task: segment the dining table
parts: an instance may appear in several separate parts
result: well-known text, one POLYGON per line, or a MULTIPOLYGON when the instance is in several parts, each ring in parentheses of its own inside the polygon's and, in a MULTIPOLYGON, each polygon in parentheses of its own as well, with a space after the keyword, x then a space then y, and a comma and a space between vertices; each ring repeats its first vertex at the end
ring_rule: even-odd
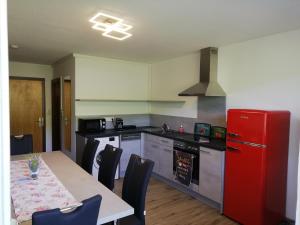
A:
MULTIPOLYGON (((102 196, 102 199, 98 216, 97 225, 117 220, 124 217, 134 214, 134 208, 128 204, 117 195, 102 184, 98 182, 96 178, 91 175, 84 170, 67 156, 60 151, 54 151, 52 152, 46 152, 40 153, 40 156, 50 169, 57 178, 68 191, 73 195, 76 200, 80 202, 86 199, 98 194, 102 196)), ((18 155, 14 156, 11 156, 11 161, 22 160, 28 158, 28 155, 18 155)), ((33 221, 28 220, 18 224, 23 225, 31 225, 33 221)), ((14 209, 13 202, 12 205, 12 218, 15 218, 14 209)))

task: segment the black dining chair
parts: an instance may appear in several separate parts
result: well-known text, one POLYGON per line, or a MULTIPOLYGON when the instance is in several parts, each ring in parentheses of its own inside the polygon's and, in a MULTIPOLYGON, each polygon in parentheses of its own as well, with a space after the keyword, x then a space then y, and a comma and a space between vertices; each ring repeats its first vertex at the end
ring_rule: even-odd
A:
POLYGON ((125 174, 122 190, 122 199, 134 208, 134 215, 129 216, 121 219, 117 221, 117 225, 145 225, 145 201, 147 189, 150 179, 152 171, 154 166, 154 162, 147 159, 143 159, 137 155, 132 154, 129 161, 125 174))
POLYGON ((108 188, 108 189, 113 190, 114 188, 114 184, 116 171, 121 157, 122 151, 122 149, 114 147, 111 145, 107 144, 104 150, 100 152, 99 158, 100 162, 99 166, 98 181, 100 182, 108 188))
POLYGON ((58 209, 47 210, 33 213, 32 218, 32 225, 96 225, 98 217, 100 206, 102 198, 100 195, 97 195, 83 201, 82 202, 82 206, 77 207, 76 209, 70 212, 61 212, 61 210, 57 208, 58 209))
POLYGON ((93 164, 95 156, 99 143, 99 141, 97 140, 92 139, 88 139, 86 145, 85 145, 83 154, 81 166, 84 170, 90 174, 92 174, 93 164))
POLYGON ((32 135, 30 134, 26 134, 24 135, 15 136, 11 135, 10 137, 10 141, 11 155, 17 155, 24 154, 28 154, 33 152, 33 142, 32 135))

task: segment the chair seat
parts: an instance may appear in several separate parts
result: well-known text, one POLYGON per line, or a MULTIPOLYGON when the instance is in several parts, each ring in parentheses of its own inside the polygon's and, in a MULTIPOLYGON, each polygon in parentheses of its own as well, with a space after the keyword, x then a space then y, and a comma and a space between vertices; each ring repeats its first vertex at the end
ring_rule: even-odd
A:
POLYGON ((131 215, 131 216, 126 217, 119 220, 118 219, 118 223, 116 224, 121 225, 143 225, 143 222, 138 219, 135 215, 131 215))

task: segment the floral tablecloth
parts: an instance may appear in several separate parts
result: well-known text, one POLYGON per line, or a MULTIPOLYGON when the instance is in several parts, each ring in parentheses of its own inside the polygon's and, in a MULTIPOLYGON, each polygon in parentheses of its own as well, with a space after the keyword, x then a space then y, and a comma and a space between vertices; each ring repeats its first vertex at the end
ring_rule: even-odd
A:
POLYGON ((30 178, 30 172, 28 166, 28 161, 26 160, 11 161, 11 195, 15 211, 16 218, 19 223, 27 220, 31 220, 33 212, 57 208, 62 208, 79 204, 79 203, 72 195, 63 185, 53 173, 41 157, 40 160, 40 166, 39 170, 38 179, 34 180, 30 178))

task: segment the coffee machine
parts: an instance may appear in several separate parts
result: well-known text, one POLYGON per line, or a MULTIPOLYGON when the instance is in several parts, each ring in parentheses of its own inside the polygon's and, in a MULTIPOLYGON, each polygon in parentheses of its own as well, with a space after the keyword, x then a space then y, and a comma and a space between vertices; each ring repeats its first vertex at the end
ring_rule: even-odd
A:
POLYGON ((122 130, 123 128, 123 119, 121 118, 114 118, 112 119, 112 123, 113 125, 115 130, 122 130))

